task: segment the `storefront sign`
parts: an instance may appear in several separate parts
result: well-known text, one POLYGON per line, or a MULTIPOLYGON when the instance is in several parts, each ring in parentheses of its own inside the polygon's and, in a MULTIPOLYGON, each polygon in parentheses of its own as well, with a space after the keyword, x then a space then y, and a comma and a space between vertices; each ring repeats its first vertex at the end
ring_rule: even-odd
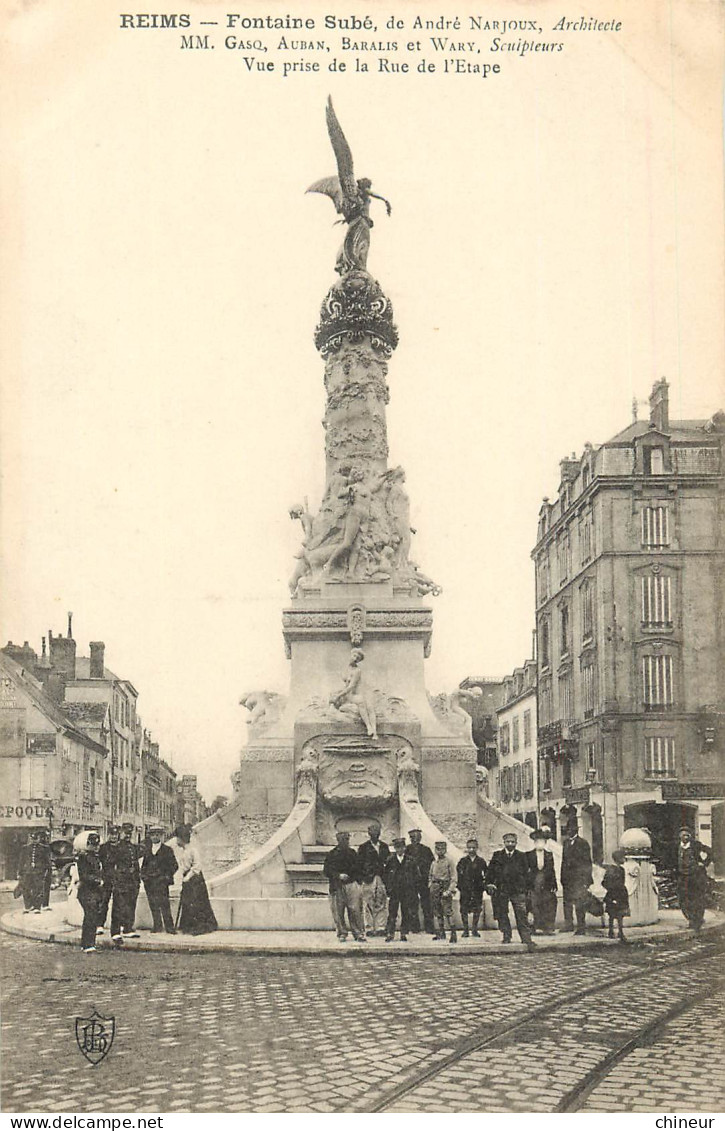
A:
POLYGON ((34 823, 40 820, 47 820, 49 816, 49 808, 43 804, 29 804, 7 805, 0 806, 0 820, 8 823, 15 824, 19 821, 27 821, 34 823))
POLYGON ((589 803, 590 795, 590 789, 588 785, 583 787, 569 788, 564 789, 565 798, 568 805, 585 805, 589 803))
POLYGON ((704 800, 709 799, 722 799, 725 795, 725 782, 663 782, 661 786, 663 801, 675 800, 696 799, 704 800))

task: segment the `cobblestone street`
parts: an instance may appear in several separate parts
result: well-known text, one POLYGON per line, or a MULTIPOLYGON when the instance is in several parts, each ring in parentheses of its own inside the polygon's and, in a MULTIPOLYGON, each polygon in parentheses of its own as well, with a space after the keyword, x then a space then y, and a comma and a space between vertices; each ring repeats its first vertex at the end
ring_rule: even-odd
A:
POLYGON ((662 1109, 721 1110, 725 1096, 722 1048, 723 992, 717 992, 723 959, 710 944, 681 943, 676 947, 634 947, 613 951, 479 957, 336 958, 99 952, 89 957, 72 948, 1 935, 6 976, 3 1009, 3 1110, 22 1112, 124 1112, 543 1111, 564 1110, 619 1111, 662 1109), (83 1060, 75 1041, 75 1019, 95 1010, 116 1020, 116 1036, 110 1055, 96 1068, 83 1060), (648 1042, 619 1057, 615 1050, 647 1025, 648 1042), (612 1067, 600 1080, 596 1067, 614 1055, 612 1067), (570 1098, 578 1087, 581 1101, 571 1107, 570 1098), (683 957, 700 959, 682 968, 683 957))

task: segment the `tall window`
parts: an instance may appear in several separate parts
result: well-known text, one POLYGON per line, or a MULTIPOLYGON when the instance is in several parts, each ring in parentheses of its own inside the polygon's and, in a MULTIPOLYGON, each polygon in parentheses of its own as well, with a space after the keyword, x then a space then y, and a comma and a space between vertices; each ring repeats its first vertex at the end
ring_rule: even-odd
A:
POLYGON ((521 767, 520 763, 516 763, 513 768, 513 799, 516 801, 520 800, 522 795, 522 780, 521 767))
POLYGON ((552 790, 552 767, 551 760, 547 758, 543 760, 542 789, 548 791, 552 790))
POLYGON ((589 742, 586 747, 587 761, 587 770, 590 775, 595 775, 597 770, 596 753, 596 742, 589 742))
POLYGON ((568 604, 564 604, 560 610, 560 651, 561 655, 566 655, 569 650, 569 639, 570 635, 569 628, 569 608, 568 604))
POLYGON ((658 547, 670 545, 668 506, 647 506, 642 511, 642 545, 646 547, 658 547))
POLYGON ((523 793, 525 797, 532 797, 534 793, 533 768, 533 761, 530 759, 523 763, 522 770, 522 781, 523 793))
POLYGON ((560 585, 570 576, 571 558, 571 550, 569 534, 567 530, 561 537, 558 543, 557 550, 559 578, 560 585))
POLYGON ((585 719, 593 717, 596 709, 596 696, 595 673, 594 665, 590 664, 582 669, 582 683, 584 714, 585 719))
POLYGON ((657 573, 652 573, 641 577, 641 589, 642 623, 647 626, 654 627, 667 627, 672 625, 671 578, 657 573))
POLYGON ((541 619, 540 628, 540 661, 543 668, 550 664, 550 633, 548 616, 541 619))
POLYGON ((548 551, 546 551, 540 560, 538 568, 538 577, 539 599, 540 603, 547 599, 549 595, 549 576, 548 551))
POLYGON ((581 542, 581 559, 583 565, 590 560, 592 553, 591 521, 588 517, 583 520, 580 528, 581 542))
POLYGON ((645 776, 650 777, 660 777, 673 776, 675 772, 675 744, 674 737, 668 736, 647 736, 645 740, 645 776))
POLYGON ((643 672, 643 700, 645 711, 656 711, 663 710, 673 705, 674 701, 673 678, 673 664, 672 657, 668 655, 647 655, 642 658, 643 672))
POLYGON ((510 750, 510 733, 509 722, 502 724, 499 730, 499 748, 501 754, 508 754, 510 750))
POLYGON ((539 725, 543 727, 552 722, 552 708, 551 681, 550 677, 541 680, 539 691, 539 725))
POLYGON ((27 755, 20 760, 20 796, 22 800, 34 800, 44 798, 46 794, 45 783, 46 756, 27 755))
POLYGON ((571 673, 569 672, 559 677, 558 689, 559 691, 559 718, 567 720, 573 718, 573 698, 571 673))
POLYGON ((512 749, 515 753, 519 750, 520 744, 520 724, 518 716, 512 722, 512 749))
POLYGON ((565 758, 562 764, 562 785, 569 788, 572 784, 572 766, 571 761, 567 758, 565 758))
POLYGON ((582 639, 587 640, 591 639, 593 635, 594 620, 593 609, 593 597, 592 586, 589 581, 585 581, 580 590, 582 634, 582 639))
POLYGON ((524 711, 523 720, 523 734, 524 746, 527 747, 531 745, 532 736, 531 715, 531 710, 524 711))

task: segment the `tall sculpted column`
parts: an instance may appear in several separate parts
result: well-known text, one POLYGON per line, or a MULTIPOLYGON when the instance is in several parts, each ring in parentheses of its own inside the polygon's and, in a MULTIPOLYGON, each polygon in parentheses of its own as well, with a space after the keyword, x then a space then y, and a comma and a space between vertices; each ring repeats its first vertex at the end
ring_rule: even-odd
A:
POLYGON ((325 361, 326 410, 325 414, 326 488, 317 514, 298 504, 289 513, 302 524, 304 539, 289 586, 294 597, 324 581, 376 583, 391 580, 414 595, 440 592, 438 587, 410 560, 411 530, 404 469, 389 466, 385 407, 388 403, 387 362, 399 342, 390 301, 367 269, 371 226, 370 201, 381 200, 390 216, 391 204, 373 191, 369 179, 355 180, 352 155, 329 99, 326 120, 339 174, 317 182, 308 190, 330 196, 348 228, 335 265, 340 278, 325 296, 314 342, 325 361))

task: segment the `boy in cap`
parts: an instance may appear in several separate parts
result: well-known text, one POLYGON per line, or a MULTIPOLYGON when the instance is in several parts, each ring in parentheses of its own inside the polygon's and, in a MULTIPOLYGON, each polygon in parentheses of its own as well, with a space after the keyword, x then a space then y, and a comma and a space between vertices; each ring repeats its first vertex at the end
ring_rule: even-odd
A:
POLYGON ((457 936, 453 920, 452 899, 457 889, 456 880, 456 871, 452 862, 447 856, 447 842, 439 841, 435 843, 435 858, 430 868, 429 877, 429 886, 433 919, 438 926, 438 932, 433 936, 435 940, 446 941, 446 929, 450 930, 450 943, 457 943, 457 936))
POLYGON ((463 926, 463 938, 469 937, 468 922, 468 914, 472 913, 472 937, 480 937, 478 927, 482 911, 484 880, 487 866, 485 860, 478 855, 478 840, 472 837, 466 841, 466 854, 458 861, 457 870, 458 887, 460 894, 460 910, 463 926))
POLYGON ((385 863, 383 875, 384 884, 389 898, 386 934, 386 942, 394 941, 397 916, 399 909, 401 913, 400 942, 406 942, 408 933, 413 929, 413 924, 418 914, 417 880, 418 874, 414 860, 407 854, 405 837, 398 837, 393 840, 393 850, 385 863))

